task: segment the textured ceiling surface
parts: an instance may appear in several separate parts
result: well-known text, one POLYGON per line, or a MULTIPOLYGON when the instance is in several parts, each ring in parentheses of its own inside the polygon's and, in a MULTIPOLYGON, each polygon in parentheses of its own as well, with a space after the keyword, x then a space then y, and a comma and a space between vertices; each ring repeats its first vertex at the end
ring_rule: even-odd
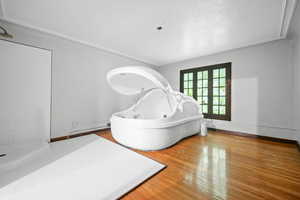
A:
POLYGON ((282 24, 285 13, 286 0, 174 0, 128 0, 124 1, 116 0, 51 0, 47 1, 35 0, 2 0, 5 19, 72 39, 97 47, 122 54, 146 62, 157 65, 161 65, 200 56, 273 40, 281 38, 282 24), (162 30, 157 30, 157 26, 162 26, 162 30))

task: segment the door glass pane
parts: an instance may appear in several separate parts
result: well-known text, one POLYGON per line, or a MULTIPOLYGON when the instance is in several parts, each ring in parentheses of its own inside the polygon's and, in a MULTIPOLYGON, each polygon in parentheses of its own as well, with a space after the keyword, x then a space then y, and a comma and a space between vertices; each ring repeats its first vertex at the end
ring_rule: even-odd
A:
POLYGON ((219 103, 219 97, 213 97, 213 103, 214 105, 218 105, 219 103))
POLYGON ((193 89, 188 89, 188 96, 194 97, 193 96, 193 89))
POLYGON ((198 87, 198 91, 196 92, 198 92, 198 96, 202 96, 202 90, 203 92, 202 88, 199 89, 198 87))
POLYGON ((213 88, 213 95, 215 96, 219 96, 219 88, 213 88))
POLYGON ((203 88, 203 96, 208 96, 208 88, 203 88))
POLYGON ((219 85, 219 79, 213 79, 213 87, 218 87, 219 85))
POLYGON ((220 109, 220 113, 218 114, 225 115, 226 110, 225 107, 226 106, 221 106, 219 107, 220 109))
POLYGON ((184 81, 184 88, 188 88, 188 82, 186 81, 184 81))
POLYGON ((193 80, 193 73, 189 73, 189 77, 188 78, 189 80, 193 80))
POLYGON ((213 72, 213 78, 218 78, 219 76, 219 69, 214 69, 213 72))
POLYGON ((221 68, 220 71, 220 77, 225 77, 226 75, 226 68, 221 68))
POLYGON ((225 86, 225 78, 220 78, 220 86, 223 87, 225 86))
POLYGON ((223 96, 225 95, 225 87, 221 87, 220 90, 220 95, 223 96))
POLYGON ((202 70, 200 73, 199 71, 197 75, 198 79, 202 79, 203 74, 202 70))
POLYGON ((208 104, 208 97, 203 97, 203 104, 208 104))
POLYGON ((203 104, 203 100, 201 96, 198 96, 197 101, 200 103, 198 104, 203 104))
POLYGON ((208 106, 207 105, 203 105, 202 107, 202 111, 203 113, 207 113, 208 111, 208 106))
POLYGON ((203 71, 203 79, 208 79, 208 71, 203 71))
POLYGON ((184 81, 187 81, 188 79, 188 74, 186 72, 184 75, 184 81))
POLYGON ((202 87, 202 80, 198 80, 198 87, 202 87))
POLYGON ((220 105, 225 105, 226 102, 225 97, 220 97, 220 105))
POLYGON ((213 106, 213 114, 219 114, 219 111, 218 106, 213 106))
POLYGON ((184 89, 184 94, 187 95, 188 95, 188 89, 184 89))

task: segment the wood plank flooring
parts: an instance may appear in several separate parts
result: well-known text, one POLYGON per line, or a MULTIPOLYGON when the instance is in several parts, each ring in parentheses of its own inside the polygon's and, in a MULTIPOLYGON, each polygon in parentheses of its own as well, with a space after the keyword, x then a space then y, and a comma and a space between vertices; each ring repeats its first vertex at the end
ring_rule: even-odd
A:
MULTIPOLYGON (((190 137, 167 149, 158 151, 146 152, 135 150, 137 152, 164 164, 168 165, 168 167, 123 197, 124 200, 153 200, 160 199, 181 200, 200 199, 198 200, 214 199, 227 200, 225 199, 244 200, 295 200, 300 199, 300 154, 295 144, 288 144, 266 141, 261 139, 251 138, 225 134, 220 131, 210 131, 208 137, 194 136, 190 137)), ((100 136, 113 141, 110 131, 96 133, 100 136)))

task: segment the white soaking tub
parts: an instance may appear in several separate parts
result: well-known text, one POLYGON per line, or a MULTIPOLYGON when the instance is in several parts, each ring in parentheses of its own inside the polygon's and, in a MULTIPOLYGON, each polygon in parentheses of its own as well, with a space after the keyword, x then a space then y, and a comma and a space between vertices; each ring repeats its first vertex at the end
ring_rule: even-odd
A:
POLYGON ((167 80, 160 74, 156 71, 150 68, 137 66, 129 66, 114 69, 107 73, 107 79, 112 88, 122 94, 129 95, 135 95, 140 94, 142 97, 130 108, 112 115, 111 120, 111 126, 112 136, 121 144, 133 148, 143 150, 156 150, 163 149, 175 144, 182 139, 200 132, 203 121, 203 116, 199 105, 194 99, 181 93, 173 91, 167 80))

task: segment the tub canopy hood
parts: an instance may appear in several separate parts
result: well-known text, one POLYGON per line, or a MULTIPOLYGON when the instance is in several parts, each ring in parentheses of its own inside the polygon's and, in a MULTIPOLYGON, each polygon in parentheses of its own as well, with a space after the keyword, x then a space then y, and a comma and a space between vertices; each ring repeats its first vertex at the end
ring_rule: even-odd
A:
POLYGON ((107 80, 111 87, 116 91, 122 94, 127 95, 133 95, 155 88, 160 88, 164 90, 168 91, 172 90, 170 85, 166 79, 162 75, 156 71, 148 67, 140 66, 126 66, 124 67, 117 68, 108 72, 107 76, 107 80))
POLYGON ((203 117, 200 106, 197 101, 191 97, 177 91, 173 91, 168 82, 160 73, 148 67, 132 66, 125 66, 127 67, 116 68, 107 73, 107 79, 112 88, 122 94, 129 95, 140 94, 138 98, 134 98, 136 101, 133 105, 126 109, 113 114, 110 120, 111 124, 111 130, 113 138, 121 144, 133 148, 143 150, 157 150, 169 147, 186 137, 199 133, 203 117))

